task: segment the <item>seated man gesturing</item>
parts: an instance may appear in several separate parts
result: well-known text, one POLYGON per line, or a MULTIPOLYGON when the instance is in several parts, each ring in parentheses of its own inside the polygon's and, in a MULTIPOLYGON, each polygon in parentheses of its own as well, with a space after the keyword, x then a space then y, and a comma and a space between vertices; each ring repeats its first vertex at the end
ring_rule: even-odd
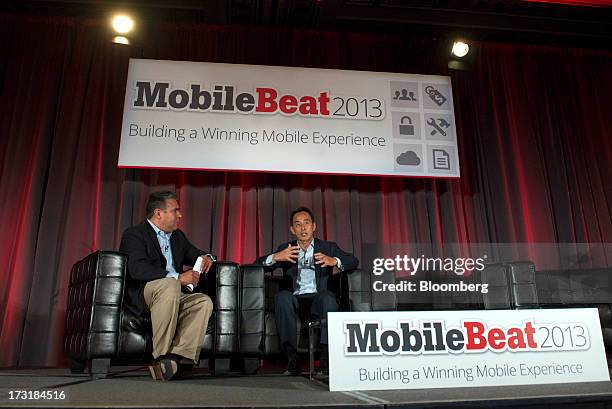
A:
MULTIPOLYGON (((293 291, 282 290, 275 297, 275 317, 281 345, 286 354, 288 363, 285 375, 299 375, 300 369, 297 354, 297 318, 299 313, 309 312, 315 317, 326 318, 328 312, 338 311, 338 305, 335 294, 328 290, 328 278, 339 271, 355 269, 359 262, 353 255, 344 251, 334 242, 321 240, 314 238, 316 225, 312 211, 305 207, 299 207, 290 214, 290 231, 297 239, 279 246, 277 252, 258 258, 257 263, 266 266, 267 271, 279 267, 283 270, 283 274, 291 278, 293 285, 293 291)), ((319 371, 325 374, 328 370, 327 327, 323 326, 321 330, 321 341, 322 354, 319 371)))

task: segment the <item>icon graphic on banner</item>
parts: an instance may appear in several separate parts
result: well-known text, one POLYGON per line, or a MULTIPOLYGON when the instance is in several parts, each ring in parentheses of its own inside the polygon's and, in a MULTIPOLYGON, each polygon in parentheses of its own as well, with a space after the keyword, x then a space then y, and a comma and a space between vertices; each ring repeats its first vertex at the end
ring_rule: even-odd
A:
POLYGON ((418 156, 416 152, 412 151, 408 151, 404 152, 401 154, 396 158, 396 162, 400 165, 417 166, 421 164, 421 160, 418 156))
POLYGON ((414 135, 414 126, 412 122, 412 119, 408 116, 403 116, 400 121, 399 127, 399 131, 400 135, 414 135))
POLYGON ((450 170, 450 156, 446 150, 442 149, 432 149, 433 157, 433 168, 435 169, 450 170))
POLYGON ((440 126, 446 127, 444 128, 449 128, 451 124, 448 122, 443 118, 440 118, 438 119, 440 126))
POLYGON ((404 88, 405 89, 401 89, 401 92, 399 90, 395 90, 395 95, 393 99, 395 100, 399 100, 416 101, 416 98, 413 91, 408 92, 408 90, 404 88), (400 94, 400 92, 401 93, 401 97, 400 94))
POLYGON ((433 87, 431 86, 426 86, 424 89, 425 93, 429 96, 431 100, 439 106, 442 106, 447 100, 447 98, 439 91, 433 87))
POLYGON ((429 135, 433 136, 437 134, 438 133, 439 133, 444 136, 447 136, 447 134, 442 127, 446 128, 447 129, 449 128, 451 124, 449 122, 442 118, 437 119, 437 122, 435 118, 430 118, 427 122, 427 124, 431 126, 433 128, 429 135))

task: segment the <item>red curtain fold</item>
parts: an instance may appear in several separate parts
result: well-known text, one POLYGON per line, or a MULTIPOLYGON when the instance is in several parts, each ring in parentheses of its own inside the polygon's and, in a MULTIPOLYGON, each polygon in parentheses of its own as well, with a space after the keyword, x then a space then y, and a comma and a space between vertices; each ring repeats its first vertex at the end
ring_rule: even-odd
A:
MULTIPOLYGON (((510 242, 593 243, 612 242, 612 154, 611 133, 612 57, 611 52, 521 45, 479 44, 474 65, 470 71, 448 72, 445 47, 434 40, 393 35, 180 24, 161 24, 144 28, 139 41, 132 48, 112 44, 102 23, 65 18, 46 18, 0 15, 0 180, 0 226, 0 277, 5 284, 0 291, 0 366, 56 365, 63 363, 62 340, 69 273, 73 263, 95 249, 117 249, 123 229, 144 219, 144 205, 149 191, 171 188, 179 193, 184 217, 183 229, 195 244, 213 252, 223 259, 247 264, 289 238, 288 219, 291 209, 304 204, 315 211, 319 238, 336 240, 340 246, 360 256, 363 243, 501 243, 510 242), (312 67, 448 75, 452 78, 462 178, 452 180, 135 169, 121 170, 116 167, 128 62, 129 57, 312 67)), ((532 256, 537 263, 546 261, 534 249, 532 256)))

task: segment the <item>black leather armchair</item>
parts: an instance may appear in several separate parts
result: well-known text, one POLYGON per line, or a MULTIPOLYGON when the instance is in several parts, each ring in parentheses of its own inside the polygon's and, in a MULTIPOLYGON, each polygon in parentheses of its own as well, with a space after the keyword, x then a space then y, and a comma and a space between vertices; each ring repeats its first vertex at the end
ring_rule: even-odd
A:
MULTIPOLYGON (((75 264, 71 271, 63 348, 70 359, 70 366, 73 371, 83 371, 86 367, 93 376, 105 377, 112 363, 142 363, 152 360, 151 324, 149 317, 136 317, 122 305, 127 256, 114 251, 99 251, 89 255, 75 264)), ((235 263, 218 262, 211 287, 214 310, 203 341, 201 356, 210 358, 210 367, 214 374, 229 370, 230 360, 242 359, 245 371, 252 371, 257 369, 262 347, 264 320, 263 302, 264 298, 263 268, 255 266, 239 266, 235 263)))
POLYGON ((538 292, 537 291, 535 267, 531 261, 515 261, 517 262, 490 264, 486 265, 480 276, 481 282, 488 284, 488 293, 482 295, 483 305, 485 309, 518 309, 539 308, 538 292))
POLYGON ((612 268, 565 269, 559 270, 546 270, 538 271, 536 275, 539 298, 543 308, 571 308, 590 307, 598 309, 604 343, 607 351, 612 351, 612 268))

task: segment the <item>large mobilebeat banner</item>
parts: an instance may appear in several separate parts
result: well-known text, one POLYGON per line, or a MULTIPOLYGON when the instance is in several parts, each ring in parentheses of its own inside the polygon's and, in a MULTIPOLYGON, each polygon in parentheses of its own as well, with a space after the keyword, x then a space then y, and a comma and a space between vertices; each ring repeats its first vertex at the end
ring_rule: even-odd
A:
POLYGON ((317 69, 155 60, 130 59, 118 165, 122 167, 139 167, 371 175, 437 177, 460 177, 451 84, 450 77, 317 69))
POLYGON ((602 381, 610 381, 597 308, 579 309, 399 312, 341 312, 328 314, 330 368, 330 391, 468 387, 602 381))

